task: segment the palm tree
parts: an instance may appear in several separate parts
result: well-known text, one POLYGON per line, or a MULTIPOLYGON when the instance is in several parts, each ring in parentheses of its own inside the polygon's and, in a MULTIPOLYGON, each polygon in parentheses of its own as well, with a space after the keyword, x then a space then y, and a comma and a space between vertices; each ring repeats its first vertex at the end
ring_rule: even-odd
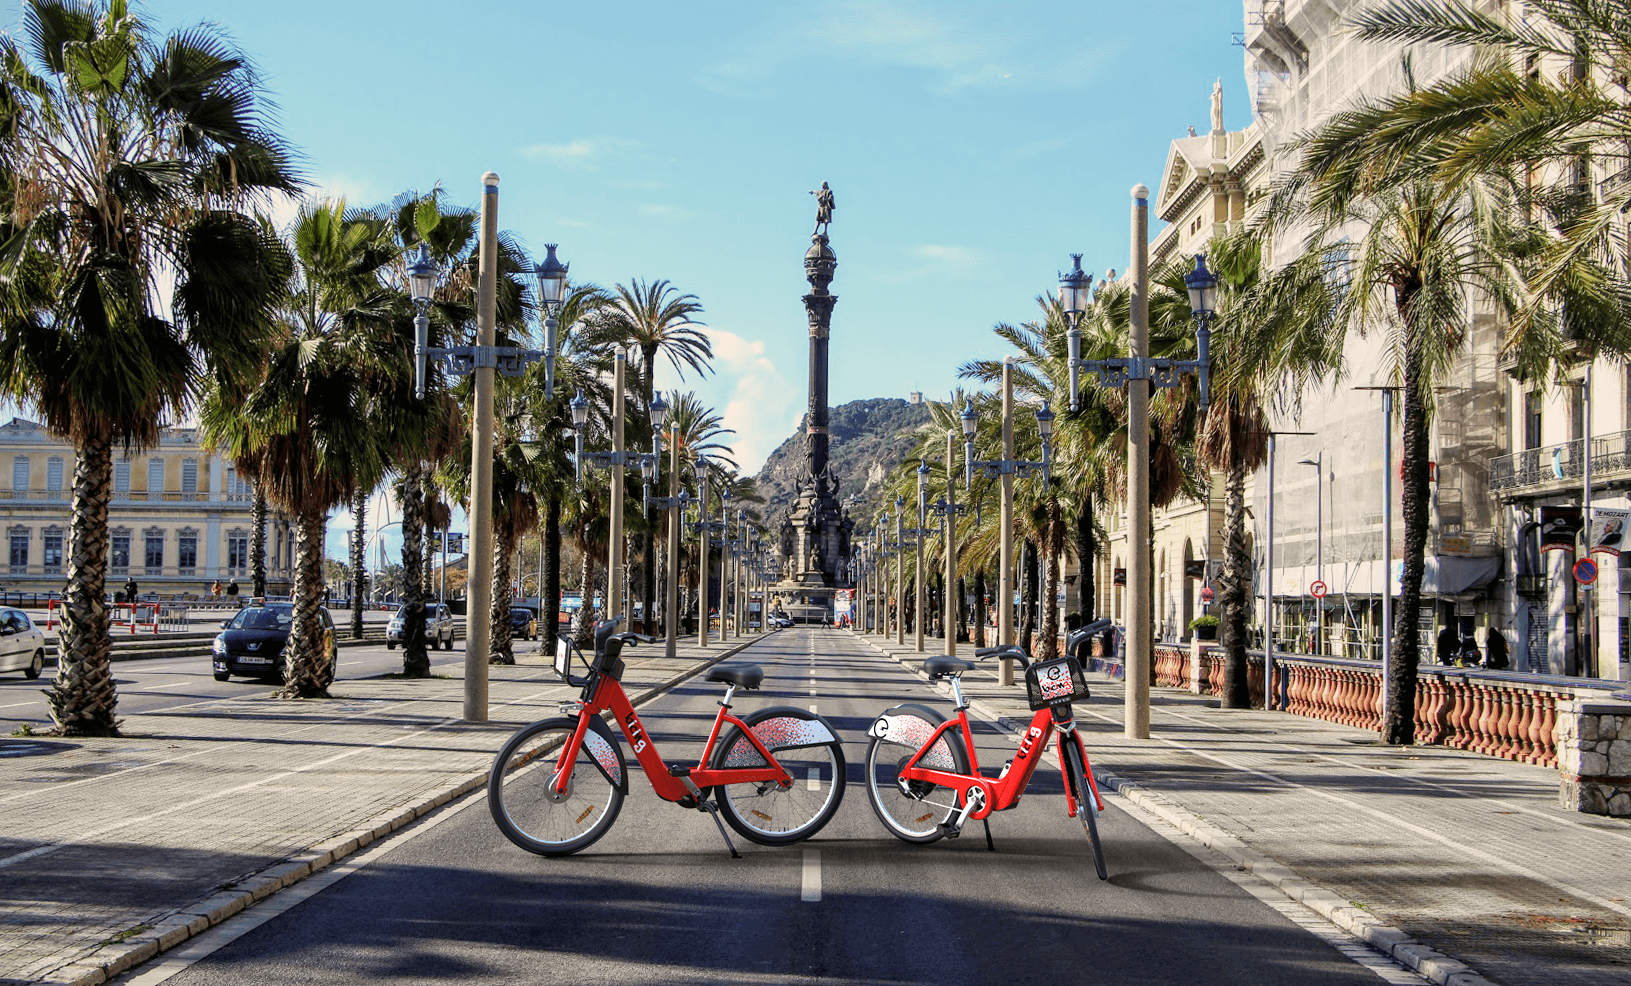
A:
POLYGON ((359 486, 373 487, 385 469, 385 447, 367 412, 371 395, 403 379, 407 370, 391 328, 394 298, 379 282, 380 271, 396 256, 385 226, 368 214, 345 210, 344 202, 319 202, 304 207, 292 231, 292 252, 298 262, 295 290, 287 296, 283 337, 276 343, 260 380, 240 401, 238 393, 219 388, 205 405, 200 419, 207 439, 245 467, 272 499, 297 519, 293 626, 284 655, 285 697, 322 697, 333 674, 322 640, 322 557, 326 516, 359 486))
MULTIPOLYGON (((662 353, 683 379, 687 367, 701 374, 709 373, 712 353, 708 337, 698 329, 702 306, 694 295, 682 294, 666 280, 643 282, 637 279, 630 286, 614 285, 613 296, 596 321, 600 340, 638 347, 642 356, 638 376, 647 436, 651 432, 650 415, 657 356, 662 353)), ((655 567, 652 563, 654 532, 647 527, 641 534, 644 559, 642 583, 643 610, 649 622, 655 599, 655 567)))
MULTIPOLYGON (((736 466, 731 449, 720 440, 735 433, 734 429, 724 428, 721 417, 711 408, 704 406, 693 391, 673 395, 669 413, 670 431, 678 445, 682 477, 688 474, 695 477, 698 471, 716 467, 709 463, 718 463, 723 467, 734 470, 736 466)), ((681 554, 681 567, 687 574, 680 584, 693 593, 697 590, 696 579, 698 568, 691 549, 683 548, 681 554)), ((678 619, 678 613, 668 615, 668 619, 678 619)), ((676 571, 672 577, 680 579, 682 574, 676 571)), ((689 488, 694 492, 697 488, 693 483, 689 488)), ((682 612, 690 608, 682 604, 682 612)))
POLYGON ((279 245, 248 212, 270 194, 296 191, 300 185, 284 146, 262 118, 263 93, 247 61, 215 32, 202 27, 161 38, 122 0, 24 0, 22 32, 0 38, 0 162, 6 190, 0 282, 0 383, 5 395, 37 408, 49 429, 74 443, 76 458, 60 666, 49 697, 53 718, 66 735, 115 735, 117 728, 104 588, 108 564, 107 514, 115 445, 130 451, 155 445, 162 423, 186 418, 209 380, 230 383, 254 368, 272 329, 271 313, 290 267, 279 245), (160 308, 165 282, 174 283, 172 311, 160 308))

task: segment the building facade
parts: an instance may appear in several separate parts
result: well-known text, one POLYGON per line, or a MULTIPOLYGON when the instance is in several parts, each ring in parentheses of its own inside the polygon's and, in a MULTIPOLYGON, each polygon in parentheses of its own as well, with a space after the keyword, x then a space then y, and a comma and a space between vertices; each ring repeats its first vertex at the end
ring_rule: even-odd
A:
MULTIPOLYGON (((254 491, 231 464, 201 446, 195 428, 166 428, 156 449, 114 458, 113 492, 109 510, 109 591, 115 590, 127 577, 135 579, 144 595, 181 596, 208 594, 214 582, 248 581, 254 491)), ((0 459, 9 464, 9 482, 0 482, 0 524, 5 532, 9 563, 0 582, 8 592, 59 593, 65 586, 75 449, 36 422, 16 417, 0 428, 0 459)), ((271 510, 267 530, 267 572, 270 592, 285 591, 291 577, 295 530, 287 518, 271 510)))

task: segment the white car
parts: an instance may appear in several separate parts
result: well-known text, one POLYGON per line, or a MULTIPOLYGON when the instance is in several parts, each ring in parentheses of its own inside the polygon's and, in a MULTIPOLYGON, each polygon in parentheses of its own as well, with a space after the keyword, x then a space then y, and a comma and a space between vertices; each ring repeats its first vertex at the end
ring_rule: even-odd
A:
MULTIPOLYGON (((444 603, 426 602, 426 641, 429 649, 436 649, 438 645, 445 650, 452 650, 454 645, 454 623, 451 611, 444 603)), ((402 605, 387 625, 386 640, 387 649, 394 649, 404 639, 407 607, 402 605)))
POLYGON ((27 678, 38 678, 44 665, 45 638, 23 611, 10 608, 0 608, 0 671, 23 670, 27 678))

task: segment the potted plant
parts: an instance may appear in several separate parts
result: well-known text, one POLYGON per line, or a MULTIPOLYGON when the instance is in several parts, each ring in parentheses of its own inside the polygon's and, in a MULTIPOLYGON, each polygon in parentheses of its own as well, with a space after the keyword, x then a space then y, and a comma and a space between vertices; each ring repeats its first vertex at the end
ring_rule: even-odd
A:
POLYGON ((1189 626, 1195 639, 1210 641, 1215 641, 1218 637, 1220 618, 1214 614, 1205 614, 1194 619, 1190 622, 1189 626))

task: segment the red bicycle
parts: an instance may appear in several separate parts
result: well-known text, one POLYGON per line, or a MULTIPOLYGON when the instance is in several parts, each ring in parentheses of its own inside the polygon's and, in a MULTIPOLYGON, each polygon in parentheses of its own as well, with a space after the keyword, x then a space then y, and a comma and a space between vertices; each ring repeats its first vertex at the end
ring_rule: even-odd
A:
MULTIPOLYGON (((563 716, 536 721, 518 730, 498 752, 488 779, 488 803, 497 826, 516 846, 546 856, 568 855, 590 846, 610 829, 629 789, 624 757, 617 738, 600 714, 610 711, 659 798, 711 814, 733 857, 740 858, 718 816, 744 837, 763 845, 786 846, 814 835, 835 815, 844 794, 846 765, 836 732, 822 716, 796 707, 770 707, 740 718, 729 712, 736 689, 756 690, 764 677, 761 667, 751 664, 723 664, 710 669, 706 680, 725 683, 725 692, 697 768, 666 764, 620 685, 624 670, 621 648, 656 638, 615 630, 616 621, 603 621, 595 627, 595 651, 578 701, 562 706, 563 716)), ((564 635, 558 641, 554 670, 571 686, 580 684, 571 677, 571 654, 579 649, 564 635)))
POLYGON ((1029 702, 1035 714, 1014 755, 994 778, 981 771, 967 716, 968 703, 960 690, 960 676, 975 663, 948 656, 929 657, 922 666, 932 679, 949 679, 955 701, 956 718, 949 720, 922 704, 900 704, 885 711, 869 728, 870 743, 866 764, 867 792, 873 809, 885 827, 900 840, 928 845, 942 838, 956 838, 969 818, 984 821, 988 848, 994 849, 989 830, 989 814, 1017 806, 1055 732, 1069 816, 1080 818, 1088 835, 1098 876, 1107 880, 1107 870, 1095 820, 1103 808, 1081 736, 1075 725, 1072 703, 1089 697, 1081 665, 1070 655, 1034 665, 1018 646, 976 649, 976 657, 1016 658, 1025 670, 1029 702))

